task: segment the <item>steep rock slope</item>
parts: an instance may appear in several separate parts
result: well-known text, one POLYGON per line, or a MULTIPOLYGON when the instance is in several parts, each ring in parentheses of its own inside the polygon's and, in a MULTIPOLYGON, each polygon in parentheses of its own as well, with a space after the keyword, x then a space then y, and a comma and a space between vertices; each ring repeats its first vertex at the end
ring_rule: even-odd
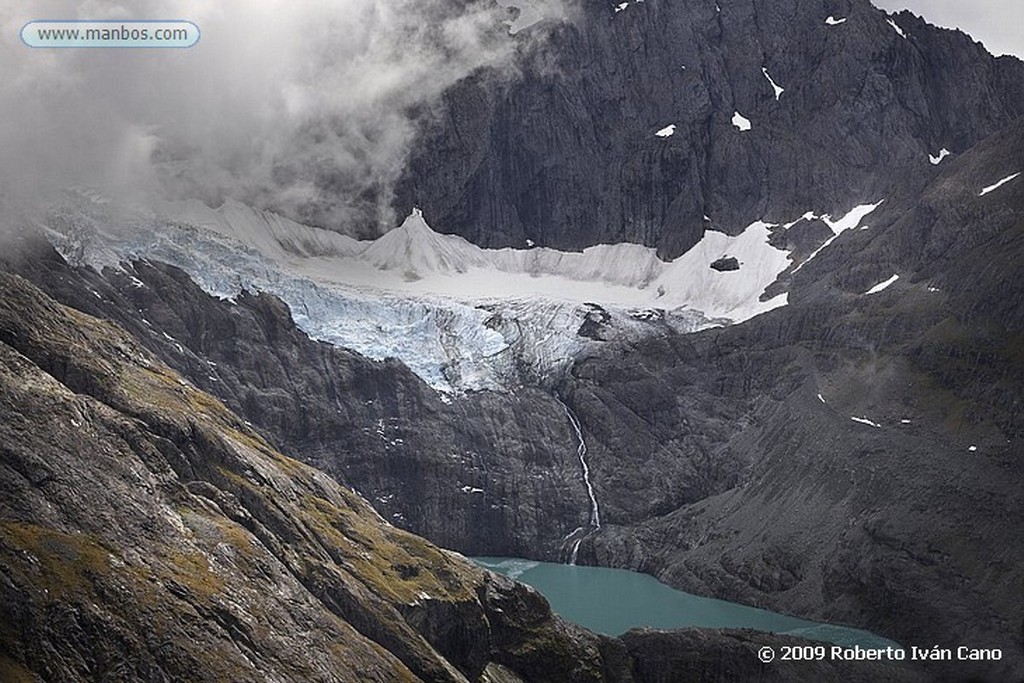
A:
POLYGON ((562 404, 544 389, 524 387, 514 394, 477 392, 445 401, 407 368, 394 360, 374 362, 345 349, 311 340, 297 328, 286 306, 272 296, 245 294, 232 303, 207 296, 182 271, 163 265, 140 261, 119 272, 108 268, 102 276, 87 268, 72 268, 39 238, 26 238, 6 266, 32 279, 53 297, 90 314, 118 321, 158 356, 203 389, 220 398, 282 450, 316 466, 365 495, 388 521, 468 554, 508 554, 559 559, 560 540, 585 521, 588 502, 581 480, 576 438, 562 404))
POLYGON ((756 657, 761 645, 801 644, 797 639, 729 631, 633 632, 625 642, 596 636, 553 618, 544 599, 526 587, 476 568, 463 558, 385 524, 362 499, 321 473, 278 453, 222 405, 167 368, 120 328, 60 305, 16 275, 0 274, 0 492, 0 676, 10 681, 213 681, 590 681, 655 682, 682 670, 694 680, 800 681, 810 668, 821 681, 921 680, 912 670, 869 663, 764 666, 756 657))
POLYGON ((963 34, 933 27, 907 12, 891 17, 865 0, 741 0, 733 2, 649 0, 624 4, 582 1, 568 21, 547 21, 526 30, 551 32, 546 42, 525 42, 519 65, 522 77, 512 82, 481 71, 447 91, 442 114, 424 118, 419 139, 398 192, 399 213, 421 205, 430 223, 486 246, 521 246, 528 241, 566 249, 626 241, 658 247, 663 256, 674 257, 696 243, 708 226, 731 231, 760 219, 780 221, 809 210, 833 211, 876 200, 930 175, 943 148, 957 155, 1024 112, 1024 65, 1012 57, 994 58, 963 34))
POLYGON ((591 468, 610 528, 584 545, 580 556, 589 561, 642 568, 677 586, 834 620, 854 622, 909 644, 961 643, 1003 648, 1005 660, 989 665, 944 665, 939 670, 991 680, 1016 680, 1024 669, 1024 608, 1020 600, 1022 548, 1014 539, 1024 511, 1022 454, 1024 450, 1024 329, 1021 305, 1024 283, 1019 266, 1024 249, 1024 186, 1015 175, 1024 157, 1024 122, 1019 122, 950 162, 917 199, 886 203, 865 230, 849 233, 793 277, 792 305, 736 327, 625 347, 614 344, 575 366, 564 390, 581 420, 591 426, 591 468), (615 490, 646 490, 664 470, 656 447, 630 436, 642 423, 688 444, 694 460, 743 462, 742 473, 729 491, 697 500, 679 495, 653 507, 654 496, 615 496, 615 490), (613 529, 615 519, 647 518, 632 529, 613 529))
POLYGON ((491 662, 528 673, 544 666, 549 680, 602 680, 603 673, 598 639, 552 619, 543 600, 525 588, 481 571, 462 558, 385 524, 362 499, 319 472, 279 454, 215 400, 168 369, 120 329, 57 304, 19 278, 3 275, 0 308, 3 494, 0 521, 2 660, 6 680, 32 672, 46 680, 475 680, 491 662))

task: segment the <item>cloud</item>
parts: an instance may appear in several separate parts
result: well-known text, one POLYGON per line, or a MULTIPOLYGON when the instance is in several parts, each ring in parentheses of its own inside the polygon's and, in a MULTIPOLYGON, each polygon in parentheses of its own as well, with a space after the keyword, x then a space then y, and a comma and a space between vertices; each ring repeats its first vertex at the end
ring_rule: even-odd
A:
POLYGON ((278 210, 305 220, 343 230, 388 224, 391 187, 401 169, 415 130, 412 116, 434 108, 445 88, 484 66, 502 78, 515 77, 515 53, 525 38, 507 35, 508 12, 492 0, 227 0, 214 3, 203 0, 81 0, 71 12, 67 0, 46 0, 30 3, 4 3, 0 16, 3 34, 14 37, 32 19, 188 19, 201 26, 202 40, 188 50, 34 50, 8 39, 0 48, 5 77, 0 86, 0 148, 5 150, 0 179, 8 192, 24 193, 71 185, 90 185, 111 193, 194 195, 214 203, 230 196, 278 210))

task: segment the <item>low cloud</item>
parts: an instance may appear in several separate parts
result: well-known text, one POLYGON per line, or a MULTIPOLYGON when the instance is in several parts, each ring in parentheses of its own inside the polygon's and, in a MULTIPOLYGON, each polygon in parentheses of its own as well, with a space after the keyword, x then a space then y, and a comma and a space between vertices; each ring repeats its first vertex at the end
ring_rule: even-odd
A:
POLYGON ((213 204, 229 196, 277 210, 298 218, 345 231, 373 229, 390 223, 391 188, 405 160, 415 130, 410 112, 431 111, 443 90, 479 68, 488 67, 499 77, 515 77, 515 53, 529 37, 507 35, 508 11, 493 0, 227 0, 137 0, 127 4, 109 0, 82 0, 71 11, 66 0, 6 4, 0 11, 0 25, 8 38, 0 48, 5 77, 0 86, 0 146, 5 150, 0 175, 5 192, 21 195, 82 184, 115 194, 197 196, 213 204), (184 50, 88 49, 31 49, 12 39, 32 19, 189 19, 200 26, 203 37, 196 47, 184 50))

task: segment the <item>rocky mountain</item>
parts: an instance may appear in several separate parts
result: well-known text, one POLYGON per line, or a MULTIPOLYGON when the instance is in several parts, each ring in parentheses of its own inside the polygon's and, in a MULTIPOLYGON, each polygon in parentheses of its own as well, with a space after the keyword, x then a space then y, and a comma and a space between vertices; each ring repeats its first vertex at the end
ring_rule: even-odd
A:
MULTIPOLYGON (((1005 660, 993 666, 938 667, 940 671, 1004 679, 1020 669, 1024 623, 1017 591, 1020 564, 1012 520, 1020 518, 1021 393, 1019 275, 1022 191, 1010 178, 1024 150, 1024 128, 1018 123, 949 162, 920 196, 883 204, 864 230, 853 230, 790 276, 792 304, 737 326, 685 335, 667 333, 634 340, 597 342, 553 385, 443 397, 396 361, 373 362, 339 347, 310 340, 273 296, 246 294, 229 303, 207 295, 177 268, 142 261, 103 272, 71 267, 45 243, 29 237, 6 266, 30 276, 56 298, 90 313, 117 320, 155 353, 236 410, 272 441, 364 493, 392 521, 460 551, 566 559, 565 536, 587 522, 590 503, 579 472, 578 444, 565 405, 578 417, 604 526, 582 540, 578 561, 641 569, 686 590, 871 629, 909 645, 961 642, 1004 649, 1005 660)), ((601 334, 597 318, 582 334, 601 334)))
POLYGON ((515 78, 483 67, 445 91, 442 108, 416 111, 417 136, 394 201, 407 222, 375 240, 360 241, 236 203, 126 209, 88 191, 5 225, 2 251, 0 501, 0 672, 6 678, 56 680, 678 680, 1024 680, 1022 440, 1024 436, 1024 64, 1013 58, 993 58, 965 35, 932 27, 910 13, 889 16, 864 0, 585 3, 519 31, 515 78), (861 665, 761 666, 756 647, 788 641, 764 634, 688 630, 599 637, 560 621, 535 592, 477 569, 453 551, 594 564, 645 571, 678 588, 810 618, 865 628, 909 646, 1000 648, 999 661, 924 662, 912 670, 861 665))
MULTIPOLYGON (((593 635, 552 616, 545 600, 529 588, 480 569, 463 558, 389 525, 359 496, 322 473, 278 452, 238 417, 163 364, 120 327, 60 305, 18 276, 0 273, 0 436, 0 491, 0 673, 5 681, 214 681, 659 681, 672 662, 704 680, 730 680, 732 674, 761 676, 756 647, 799 640, 731 632, 703 632, 687 655, 657 632, 634 632, 626 642, 593 635), (723 670, 717 661, 728 653, 737 659, 723 670)), ((911 671, 872 663, 817 667, 826 680, 918 680, 911 671)), ((763 680, 800 680, 797 667, 780 667, 763 680)))
MULTIPOLYGON (((1008 659, 988 673, 996 681, 1020 677, 1024 622, 1019 590, 1020 545, 1012 540, 1024 501, 1020 496, 1024 382, 1020 312, 1020 270, 1023 196, 1020 184, 980 195, 1021 163, 1024 127, 1019 123, 968 152, 944 170, 916 200, 888 205, 835 251, 827 251, 794 276, 790 305, 742 325, 710 333, 605 350, 575 365, 565 390, 589 433, 592 464, 607 519, 646 520, 625 532, 609 529, 582 552, 589 561, 638 567, 689 589, 861 624, 906 641, 1001 642, 1008 659), (695 495, 680 485, 709 469, 695 465, 688 476, 664 477, 681 458, 664 445, 678 443, 692 462, 732 463, 738 479, 714 495, 695 495), (625 488, 636 495, 614 495, 625 488)), ((978 675, 968 667, 959 676, 978 675)))
POLYGON ((549 31, 542 48, 526 40, 518 65, 523 77, 511 81, 483 71, 446 92, 444 113, 425 118, 397 198, 400 215, 419 204, 431 224, 485 246, 519 246, 531 242, 566 249, 623 241, 655 246, 665 258, 677 257, 698 241, 708 225, 731 234, 756 220, 787 221, 808 211, 839 214, 859 204, 878 201, 932 173, 930 158, 959 154, 1024 113, 1024 64, 1012 57, 995 59, 965 34, 936 28, 907 12, 891 16, 864 0, 755 0, 610 3, 583 0, 570 20, 542 22, 523 32, 549 31))

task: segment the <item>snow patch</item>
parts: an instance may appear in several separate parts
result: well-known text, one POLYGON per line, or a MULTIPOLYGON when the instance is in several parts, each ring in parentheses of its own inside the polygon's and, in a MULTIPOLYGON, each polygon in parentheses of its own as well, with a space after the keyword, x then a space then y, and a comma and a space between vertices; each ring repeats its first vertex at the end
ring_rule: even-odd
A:
POLYGON ((514 21, 508 22, 509 30, 509 34, 513 35, 541 21, 547 16, 544 10, 557 5, 554 3, 545 4, 534 0, 496 0, 498 5, 505 8, 514 8, 519 10, 519 14, 514 21))
POLYGON ((979 196, 983 196, 992 192, 1015 179, 1022 174, 1017 172, 1001 180, 994 184, 984 188, 979 194, 979 196))
POLYGON ((874 422, 865 417, 858 417, 852 416, 851 420, 856 422, 862 424, 878 428, 882 426, 874 422))
POLYGON ((826 402, 822 394, 818 392, 817 397, 822 404, 826 404, 826 402))
POLYGON ((932 165, 939 165, 945 158, 951 154, 949 150, 943 147, 936 156, 929 155, 929 160, 932 165))
POLYGON ((770 83, 775 95, 775 99, 778 101, 785 90, 784 88, 778 85, 770 75, 766 68, 762 67, 762 72, 765 77, 770 83))
POLYGON ((899 278, 899 274, 894 274, 889 278, 875 285, 865 292, 866 295, 871 295, 883 291, 896 282, 899 278))
POLYGON ((887 19, 887 22, 902 38, 907 39, 907 36, 903 30, 891 19, 887 19))
POLYGON ((976 452, 978 449, 979 448, 975 445, 972 445, 968 448, 969 452, 976 452))
POLYGON ((836 18, 830 15, 830 16, 826 18, 825 23, 830 26, 836 26, 845 23, 847 20, 847 18, 836 18))
POLYGON ((834 235, 816 249, 809 257, 795 268, 793 272, 797 272, 831 244, 844 232, 856 227, 871 213, 885 201, 883 200, 873 204, 866 204, 855 207, 838 220, 833 221, 830 215, 817 216, 811 212, 804 214, 803 219, 808 220, 818 218, 827 224, 834 235))
POLYGON ((675 132, 676 128, 676 124, 671 124, 657 131, 655 135, 659 137, 666 138, 672 136, 675 132))
POLYGON ((732 125, 736 127, 739 130, 744 132, 751 130, 752 126, 750 120, 743 116, 736 110, 732 119, 732 125))

